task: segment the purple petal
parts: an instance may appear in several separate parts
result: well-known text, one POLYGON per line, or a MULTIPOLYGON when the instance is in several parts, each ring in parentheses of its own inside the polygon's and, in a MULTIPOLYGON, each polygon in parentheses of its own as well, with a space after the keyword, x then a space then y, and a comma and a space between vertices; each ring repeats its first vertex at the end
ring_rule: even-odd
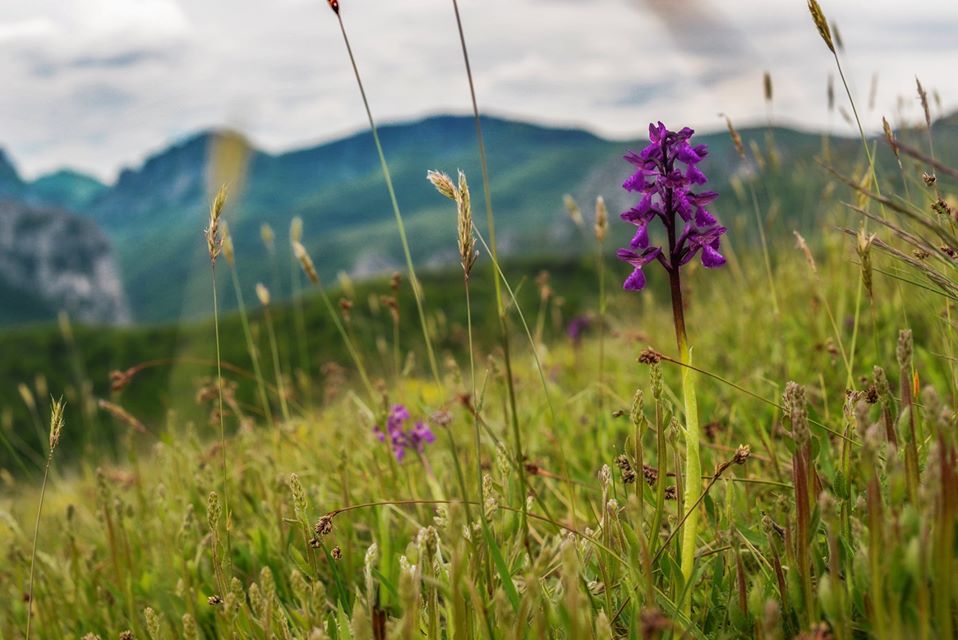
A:
POLYGON ((695 220, 697 225, 700 227, 706 227, 717 223, 716 219, 708 210, 703 207, 699 207, 696 212, 695 220))
POLYGON ((649 246, 648 225, 644 224, 638 227, 635 234, 630 242, 630 246, 635 249, 645 249, 649 246))
POLYGON ((698 206, 706 206, 719 197, 718 193, 714 191, 705 191, 696 194, 690 193, 688 195, 689 201, 698 206))
POLYGON ((646 281, 644 274, 640 268, 636 268, 626 279, 623 284, 623 289, 633 291, 638 291, 644 288, 646 281))
POLYGON ((686 173, 686 177, 691 183, 696 184, 704 184, 708 182, 707 178, 703 172, 693 165, 689 165, 686 173))
POLYGON ((702 247, 702 264, 707 268, 713 268, 723 266, 726 262, 725 257, 720 254, 718 250, 710 245, 706 245, 702 247))
POLYGON ((693 147, 686 142, 683 142, 677 145, 676 154, 676 159, 687 164, 693 164, 698 162, 702 159, 695 151, 693 147))

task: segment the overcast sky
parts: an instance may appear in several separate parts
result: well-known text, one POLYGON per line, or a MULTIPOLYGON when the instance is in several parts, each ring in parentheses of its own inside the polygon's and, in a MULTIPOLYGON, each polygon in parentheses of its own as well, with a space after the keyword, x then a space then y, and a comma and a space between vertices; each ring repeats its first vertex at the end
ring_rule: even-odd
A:
MULTIPOLYGON (((28 177, 66 165, 108 178, 178 138, 205 127, 227 125, 240 127, 259 145, 273 151, 312 144, 363 128, 365 121, 336 21, 323 0, 3 0, 0 4, 0 141, 28 177)), ((653 119, 710 130, 722 125, 716 114, 725 111, 741 124, 765 120, 761 74, 769 69, 775 82, 774 118, 804 127, 851 131, 837 113, 830 118, 825 104, 826 82, 834 64, 809 20, 805 0, 460 0, 481 106, 487 112, 539 122, 583 126, 606 136, 637 135, 653 119)), ((450 0, 341 0, 343 14, 377 119, 389 121, 442 112, 469 112, 468 95, 450 0)), ((838 23, 846 48, 846 69, 868 123, 897 112, 897 96, 905 96, 906 115, 915 116, 914 75, 940 93, 946 111, 958 101, 958 2, 949 0, 821 0, 828 17, 838 23), (867 108, 872 76, 878 71, 876 109, 867 108)))

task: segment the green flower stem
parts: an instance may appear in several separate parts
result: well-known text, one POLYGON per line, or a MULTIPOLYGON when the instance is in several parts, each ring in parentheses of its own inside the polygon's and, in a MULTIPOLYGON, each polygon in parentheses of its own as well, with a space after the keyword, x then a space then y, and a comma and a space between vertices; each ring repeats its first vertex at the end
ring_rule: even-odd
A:
MULTIPOLYGON (((696 505, 702 490, 702 478, 699 448, 700 432, 694 372, 691 368, 692 357, 686 333, 680 276, 677 266, 669 270, 674 323, 677 343, 681 364, 686 365, 682 369, 681 375, 684 403, 686 455, 685 484, 683 498, 683 503, 687 505, 696 505)), ((698 520, 698 509, 692 508, 686 519, 682 533, 681 552, 681 568, 684 580, 689 581, 692 575, 694 562, 698 520)), ((691 599, 690 590, 687 586, 685 590, 686 595, 679 604, 682 612, 688 617, 691 610, 691 599)))

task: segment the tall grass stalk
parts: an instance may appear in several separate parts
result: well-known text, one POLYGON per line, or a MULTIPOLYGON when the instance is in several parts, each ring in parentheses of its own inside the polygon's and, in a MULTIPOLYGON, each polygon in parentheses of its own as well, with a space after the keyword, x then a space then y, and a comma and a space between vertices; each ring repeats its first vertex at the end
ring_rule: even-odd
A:
POLYGON ((275 428, 271 407, 268 398, 265 381, 259 361, 259 352, 254 342, 250 328, 248 316, 235 262, 235 249, 227 225, 223 224, 224 242, 224 255, 230 268, 231 280, 237 305, 247 351, 250 357, 257 386, 257 391, 264 415, 271 430, 275 428))
POLYGON ((34 530, 31 553, 29 580, 26 602, 27 608, 26 640, 30 638, 34 605, 34 586, 36 555, 42 510, 49 474, 52 464, 55 450, 60 440, 64 423, 64 403, 62 399, 56 400, 51 399, 51 414, 47 456, 41 485, 34 530))
POLYGON ((261 283, 257 283, 256 288, 256 293, 262 307, 272 357, 275 380, 283 419, 288 422, 291 416, 289 410, 283 371, 281 367, 278 345, 270 309, 271 296, 268 289, 261 283))
POLYGON ((313 261, 309 254, 301 243, 295 242, 293 246, 294 255, 298 260, 304 272, 309 280, 319 292, 320 297, 345 345, 373 405, 377 402, 377 395, 369 378, 361 356, 349 334, 346 330, 324 287, 316 269, 313 261))
POLYGON ((416 275, 402 215, 399 206, 391 176, 365 90, 337 2, 330 4, 336 16, 365 110, 386 184, 400 237, 411 287, 412 287, 431 371, 437 388, 443 388, 424 309, 422 288, 416 275))
MULTIPOLYGON (((503 300, 501 279, 499 270, 494 216, 492 204, 488 162, 468 50, 465 39, 461 16, 457 0, 452 0, 470 94, 473 111, 480 162, 489 242, 487 247, 491 260, 500 342, 503 352, 507 391, 515 451, 520 480, 524 494, 528 492, 528 481, 526 473, 522 437, 518 422, 518 415, 505 307, 503 300)), ((524 497, 522 503, 522 524, 526 538, 528 538, 528 516, 524 497)), ((535 353, 536 347, 533 341, 532 348, 535 353)))
POLYGON ((226 516, 226 533, 225 537, 227 562, 231 574, 232 571, 231 536, 231 518, 228 483, 229 475, 225 429, 221 345, 219 323, 219 308, 217 296, 216 259, 223 250, 223 237, 221 233, 221 217, 226 201, 226 187, 220 187, 210 206, 209 223, 205 233, 210 262, 211 285, 216 361, 216 371, 219 429, 222 466, 222 477, 224 505, 226 516))
POLYGON ((608 212, 604 199, 600 196, 596 199, 594 232, 596 243, 596 264, 599 295, 598 304, 598 332, 598 382, 596 428, 596 437, 605 423, 604 396, 606 391, 605 382, 605 353, 606 307, 605 272, 605 258, 604 243, 608 230, 608 212))
MULTIPOLYGON (((290 276, 293 313, 301 371, 304 377, 305 385, 308 389, 311 378, 311 372, 308 339, 306 328, 300 271, 297 259, 291 249, 290 256, 290 276)), ((293 243, 302 241, 303 223, 301 218, 296 217, 291 221, 289 235, 291 248, 293 243)))

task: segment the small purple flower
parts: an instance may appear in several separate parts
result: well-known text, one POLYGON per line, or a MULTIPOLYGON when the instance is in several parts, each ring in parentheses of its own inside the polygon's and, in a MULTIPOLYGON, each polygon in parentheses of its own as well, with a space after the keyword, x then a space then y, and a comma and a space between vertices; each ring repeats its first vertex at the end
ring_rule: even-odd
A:
POLYGON ((406 428, 406 423, 411 417, 407 408, 401 404, 395 404, 387 415, 386 428, 385 432, 379 425, 374 426, 373 431, 380 442, 387 442, 387 437, 397 461, 403 461, 407 449, 414 449, 418 453, 422 453, 426 445, 435 441, 435 437, 428 425, 422 421, 417 421, 411 429, 406 428))
POLYGON ((628 248, 618 250, 617 256, 634 268, 622 286, 628 290, 641 290, 647 281, 641 268, 656 259, 670 272, 689 262, 700 253, 703 266, 712 268, 724 265, 726 260, 719 251, 720 238, 726 231, 707 207, 720 195, 713 191, 692 192, 693 185, 707 184, 707 177, 697 166, 709 153, 706 145, 691 145, 693 130, 686 127, 677 132, 669 131, 662 122, 649 126, 649 144, 640 152, 629 151, 623 159, 636 166, 636 171, 622 185, 627 190, 641 195, 633 208, 621 214, 621 218, 637 227, 628 248), (660 246, 651 245, 649 226, 658 217, 665 228, 668 240, 660 246))
POLYGON ((577 315, 571 319, 567 327, 566 332, 572 342, 575 346, 579 345, 585 332, 591 327, 591 321, 587 315, 577 315))

